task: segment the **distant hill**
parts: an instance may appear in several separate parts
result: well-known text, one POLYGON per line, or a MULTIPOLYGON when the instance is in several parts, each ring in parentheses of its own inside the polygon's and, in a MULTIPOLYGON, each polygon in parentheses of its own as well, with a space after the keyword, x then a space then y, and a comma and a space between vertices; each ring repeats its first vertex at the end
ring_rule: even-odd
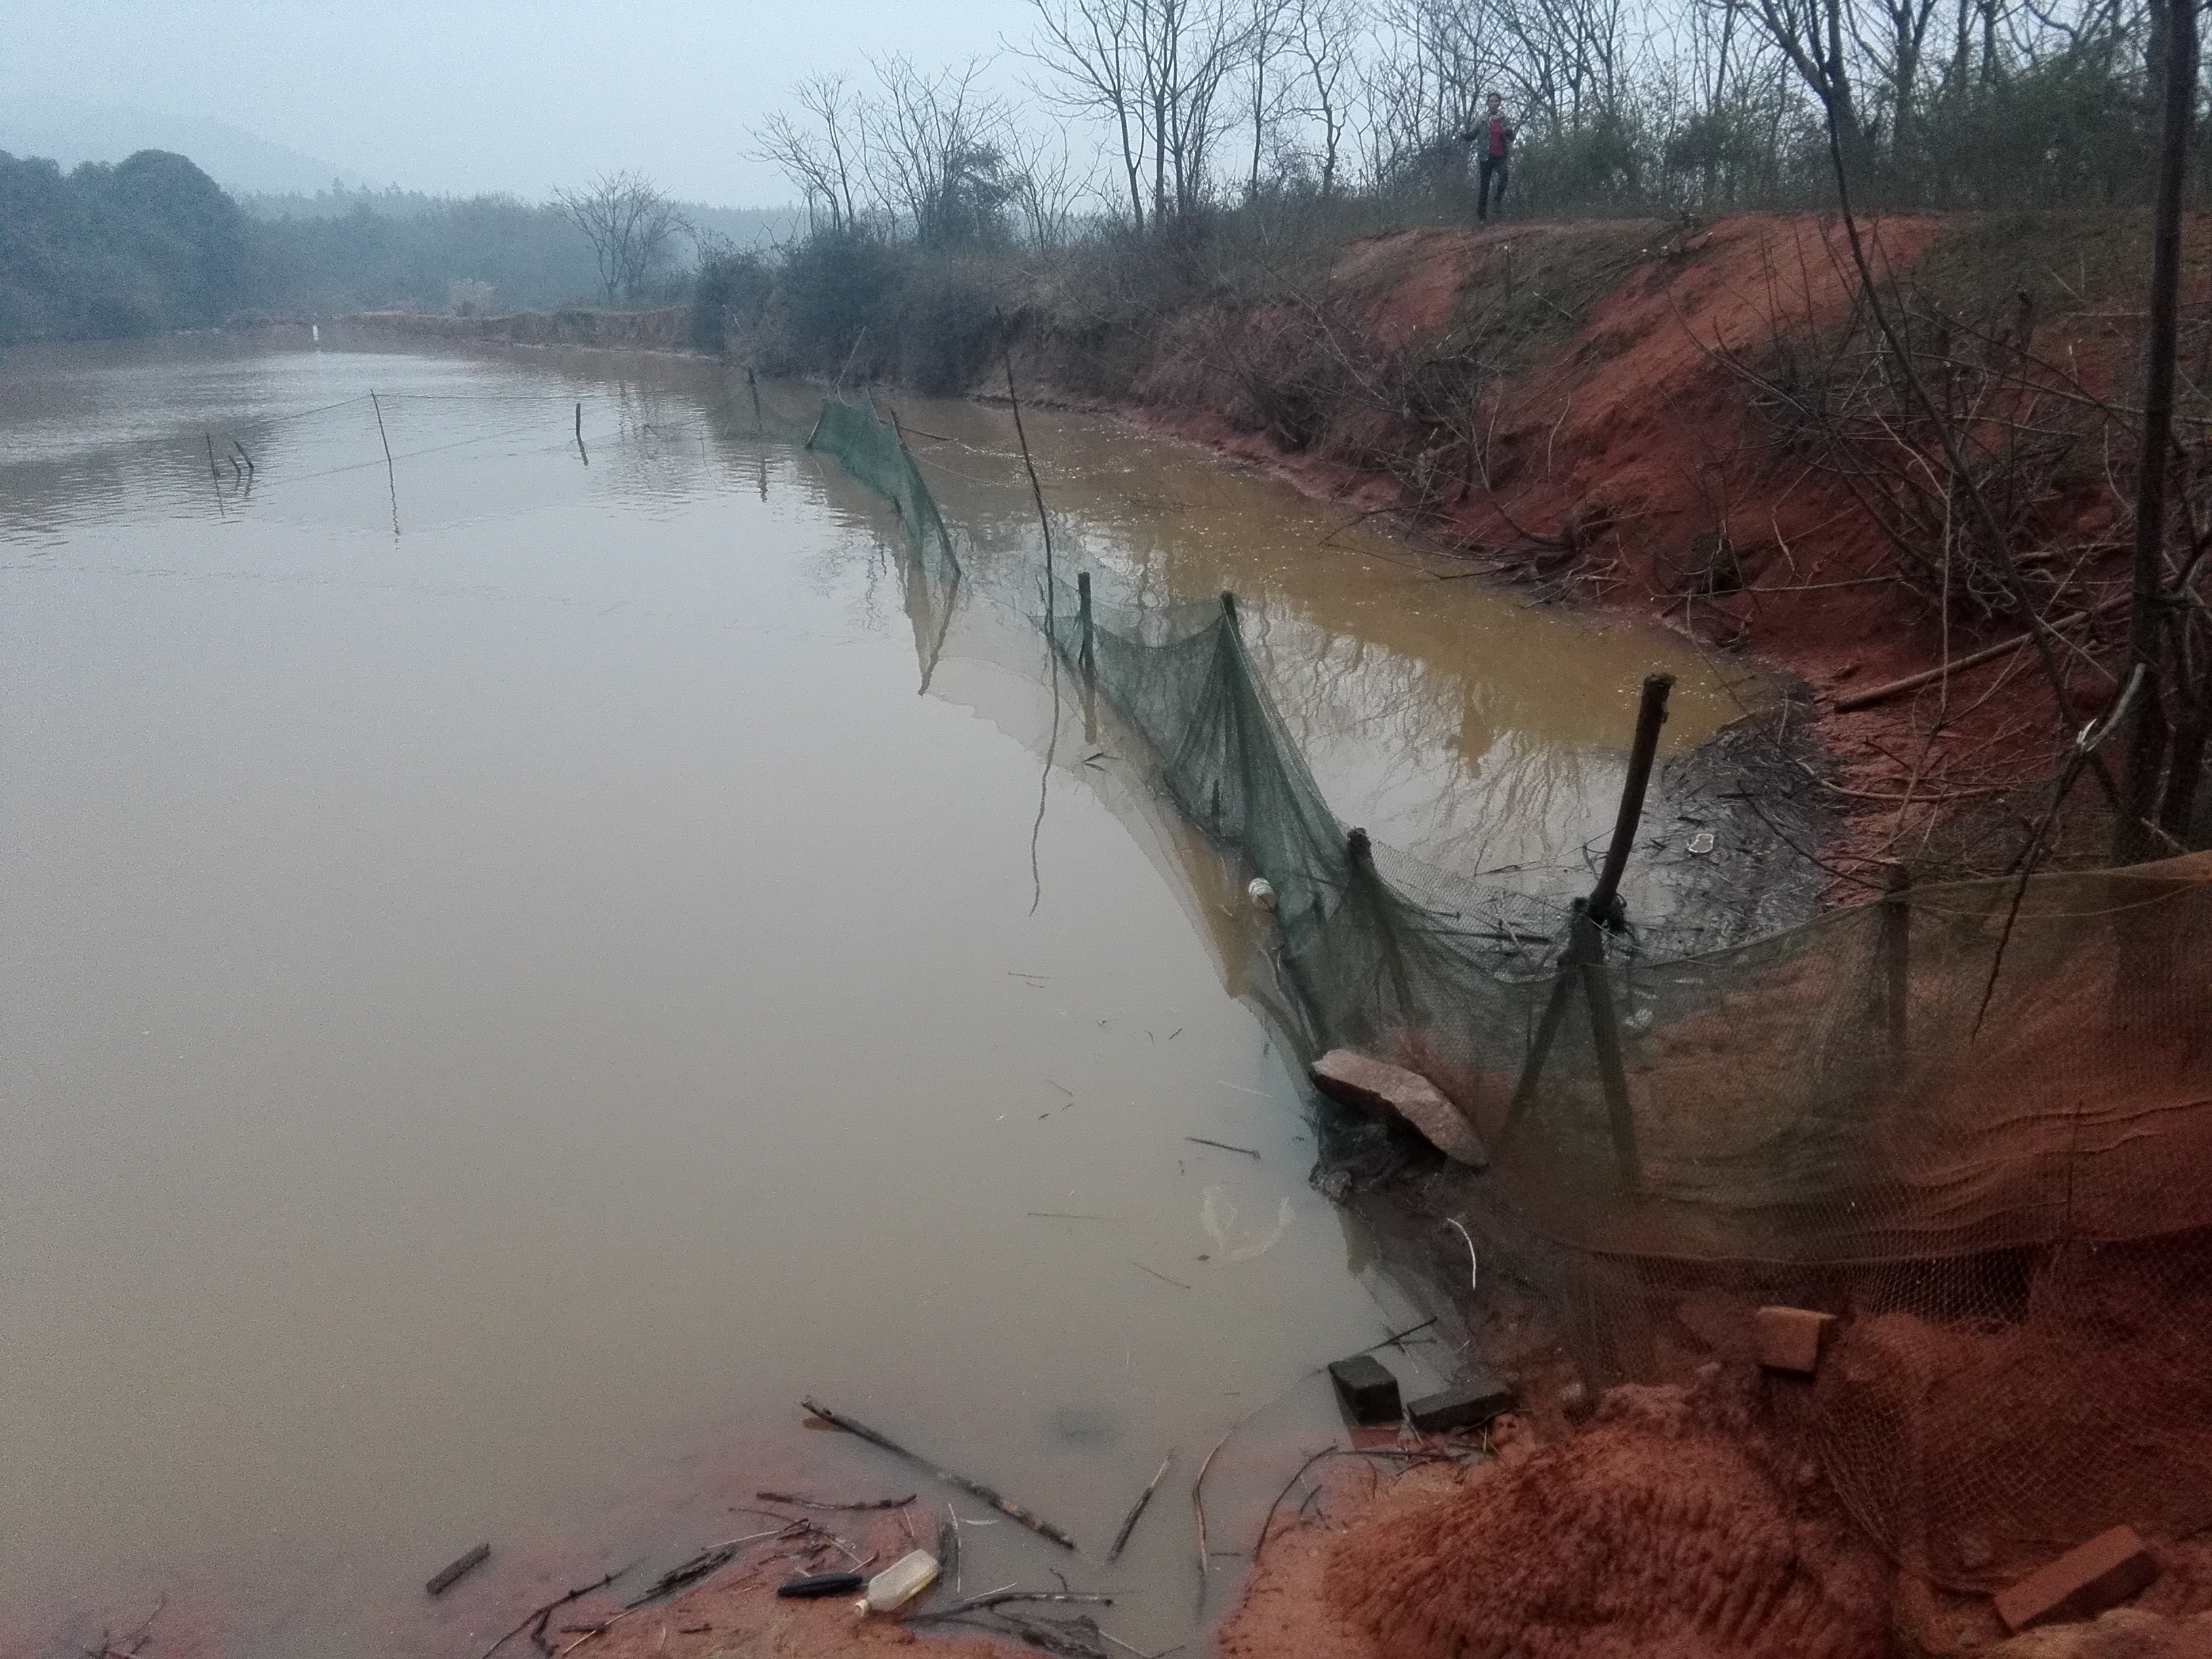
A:
POLYGON ((360 180, 326 161, 266 141, 218 120, 126 106, 102 106, 46 97, 11 98, 0 105, 0 149, 20 156, 51 157, 66 171, 84 161, 114 163, 147 149, 188 155, 216 183, 234 194, 329 191, 335 182, 352 186, 360 180))
MULTIPOLYGON (((132 109, 27 100, 0 106, 0 340, 107 337, 265 315, 325 314, 358 309, 516 308, 591 302, 601 289, 591 242, 556 205, 494 192, 465 198, 362 185, 325 164, 216 122, 132 109)), ((679 204, 708 252, 721 239, 741 251, 766 252, 801 229, 797 209, 737 209, 679 204)), ((635 302, 679 304, 690 294, 694 247, 680 237, 635 302)))

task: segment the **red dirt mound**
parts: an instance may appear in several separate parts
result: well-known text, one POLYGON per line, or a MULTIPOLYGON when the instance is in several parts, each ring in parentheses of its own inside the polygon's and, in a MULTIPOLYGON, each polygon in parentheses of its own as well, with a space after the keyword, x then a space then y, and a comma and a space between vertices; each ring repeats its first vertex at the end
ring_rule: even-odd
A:
POLYGON ((1877 1659, 1889 1652, 1883 1566, 1832 1520, 1780 1488, 1679 1389, 1626 1386, 1607 1395, 1589 1431, 1504 1468, 1440 1505, 1353 1531, 1337 1546, 1326 1575, 1331 1611, 1401 1659, 1877 1659))

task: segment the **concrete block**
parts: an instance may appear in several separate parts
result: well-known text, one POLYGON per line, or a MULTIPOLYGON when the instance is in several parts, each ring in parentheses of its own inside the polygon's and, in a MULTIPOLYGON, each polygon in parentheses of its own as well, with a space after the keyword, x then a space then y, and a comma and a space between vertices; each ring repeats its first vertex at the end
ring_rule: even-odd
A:
POLYGON ((1337 1049, 1325 1054, 1313 1065, 1310 1075, 1322 1093, 1364 1115, 1404 1123, 1454 1160, 1478 1170, 1488 1167, 1487 1150, 1460 1110, 1433 1084, 1418 1073, 1349 1050, 1337 1049))
POLYGON ((1760 1364, 1771 1369, 1809 1375, 1817 1370, 1821 1351, 1838 1322, 1835 1316, 1807 1310, 1780 1306, 1759 1308, 1753 1316, 1755 1347, 1760 1364))
POLYGON ((2157 1562, 2131 1527, 2117 1526, 2052 1561, 1996 1596, 1996 1610, 2009 1632, 2016 1632, 2040 1625, 2087 1620, 2123 1602, 2148 1586, 2160 1575, 2157 1562))
POLYGON ((1348 1414, 1355 1424, 1364 1425, 1395 1423, 1402 1419, 1403 1413, 1399 1384, 1395 1377, 1370 1354, 1333 1362, 1328 1368, 1333 1382, 1348 1414))
POLYGON ((1453 1429, 1480 1426, 1514 1407, 1514 1391, 1488 1375, 1480 1374, 1465 1382, 1410 1403, 1407 1407, 1407 1419, 1416 1431, 1424 1433, 1442 1433, 1453 1429))

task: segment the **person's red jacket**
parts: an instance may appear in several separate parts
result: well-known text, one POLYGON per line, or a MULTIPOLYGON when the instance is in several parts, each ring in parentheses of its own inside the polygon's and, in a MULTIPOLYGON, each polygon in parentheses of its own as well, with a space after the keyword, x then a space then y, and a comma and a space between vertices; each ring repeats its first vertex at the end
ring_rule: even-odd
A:
POLYGON ((1461 135, 1462 141, 1471 143, 1480 142, 1484 147, 1481 153, 1491 157, 1503 159, 1509 156, 1516 131, 1502 114, 1496 118, 1483 118, 1461 135))

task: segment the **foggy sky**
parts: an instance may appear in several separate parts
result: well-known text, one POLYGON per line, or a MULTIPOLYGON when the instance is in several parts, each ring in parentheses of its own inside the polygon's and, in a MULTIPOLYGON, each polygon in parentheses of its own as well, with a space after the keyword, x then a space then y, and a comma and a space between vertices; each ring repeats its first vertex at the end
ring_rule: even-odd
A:
MULTIPOLYGON (((998 50, 1000 38, 1026 35, 1031 10, 1024 0, 476 0, 440 5, 410 0, 0 0, 0 97, 40 95, 212 117, 374 181, 440 192, 507 191, 532 198, 612 167, 637 167, 678 197, 722 205, 778 205, 794 194, 773 169, 747 158, 749 126, 781 103, 792 82, 821 70, 866 74, 865 52, 903 51, 927 67, 998 50)), ((1020 65, 1002 60, 992 79, 1011 88, 1020 65)))

